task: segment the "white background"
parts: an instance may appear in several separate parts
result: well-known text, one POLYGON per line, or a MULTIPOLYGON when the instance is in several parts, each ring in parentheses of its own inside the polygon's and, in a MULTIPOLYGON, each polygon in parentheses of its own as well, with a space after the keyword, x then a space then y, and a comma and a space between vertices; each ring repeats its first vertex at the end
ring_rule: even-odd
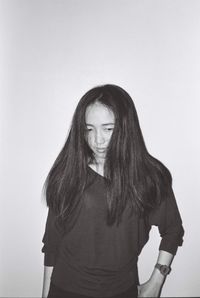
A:
MULTIPOLYGON (((134 99, 147 147, 150 153, 162 161, 170 170, 173 176, 173 185, 185 230, 184 246, 179 249, 172 266, 172 271, 167 279, 162 296, 200 296, 199 269, 199 252, 200 200, 199 196, 200 174, 199 109, 200 81, 200 1, 159 0, 91 0, 41 1, 6 0, 0 2, 0 83, 1 107, 0 111, 1 137, 1 196, 0 233, 1 237, 0 296, 9 297, 41 297, 43 267, 42 240, 47 211, 42 199, 41 191, 46 176, 66 139, 72 115, 79 98, 90 88, 101 83, 115 83, 126 89, 134 99)), ((151 239, 142 252, 139 263, 140 281, 144 282, 150 275, 157 258, 160 239, 157 229, 152 229, 151 239)))

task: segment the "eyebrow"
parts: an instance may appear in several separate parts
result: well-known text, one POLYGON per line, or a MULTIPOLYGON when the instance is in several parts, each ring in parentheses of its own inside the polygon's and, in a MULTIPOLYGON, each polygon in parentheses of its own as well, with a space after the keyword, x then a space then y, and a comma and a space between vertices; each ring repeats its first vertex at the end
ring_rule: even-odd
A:
MULTIPOLYGON (((102 126, 104 126, 115 125, 115 123, 106 123, 102 124, 102 126)), ((87 126, 91 126, 94 127, 94 125, 87 123, 86 124, 87 126)))

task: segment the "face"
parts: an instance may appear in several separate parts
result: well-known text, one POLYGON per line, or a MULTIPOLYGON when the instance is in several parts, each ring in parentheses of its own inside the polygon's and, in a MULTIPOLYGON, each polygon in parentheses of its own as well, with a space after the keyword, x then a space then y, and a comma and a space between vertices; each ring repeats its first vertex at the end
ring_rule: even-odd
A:
POLYGON ((87 107, 85 115, 86 129, 87 129, 86 134, 86 140, 89 146, 93 152, 98 162, 98 159, 105 159, 108 146, 113 132, 115 121, 114 113, 109 109, 100 103, 97 102, 87 107))

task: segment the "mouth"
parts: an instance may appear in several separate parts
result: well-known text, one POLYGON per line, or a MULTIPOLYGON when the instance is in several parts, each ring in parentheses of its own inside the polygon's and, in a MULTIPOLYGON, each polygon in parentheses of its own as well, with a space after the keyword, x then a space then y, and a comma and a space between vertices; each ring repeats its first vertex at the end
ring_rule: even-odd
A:
POLYGON ((106 150, 106 148, 96 148, 96 151, 99 153, 104 153, 106 150))

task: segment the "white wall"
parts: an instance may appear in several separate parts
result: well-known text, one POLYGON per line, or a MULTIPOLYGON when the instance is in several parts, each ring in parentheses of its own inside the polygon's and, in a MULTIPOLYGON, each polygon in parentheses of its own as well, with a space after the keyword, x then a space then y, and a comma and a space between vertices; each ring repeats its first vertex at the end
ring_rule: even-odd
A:
MULTIPOLYGON (((41 200, 41 191, 44 180, 52 164, 65 141, 73 111, 82 94, 95 85, 103 83, 115 83, 126 89, 134 99, 146 143, 150 152, 168 166, 174 178, 174 189, 186 231, 184 246, 180 248, 173 263, 173 269, 163 289, 162 296, 200 296, 199 273, 199 197, 200 144, 198 139, 200 80, 200 1, 168 0, 88 0, 45 1, 5 0, 0 2, 0 46, 1 138, 1 211, 0 217, 1 259, 0 297, 37 297, 41 295, 43 267, 43 257, 41 249, 47 210, 41 200)), ((156 260, 160 238, 157 231, 153 229, 150 241, 142 253, 139 264, 141 282, 147 280, 156 260)))

